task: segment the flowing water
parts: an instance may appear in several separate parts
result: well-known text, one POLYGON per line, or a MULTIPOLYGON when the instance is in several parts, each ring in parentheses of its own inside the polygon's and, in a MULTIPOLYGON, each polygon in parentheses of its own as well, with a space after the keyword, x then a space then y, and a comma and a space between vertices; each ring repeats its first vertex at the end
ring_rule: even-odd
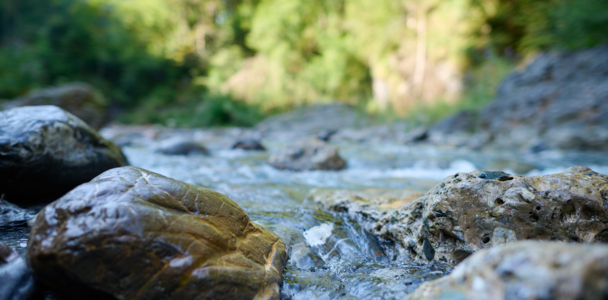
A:
MULTIPOLYGON (((207 144, 212 155, 168 156, 153 152, 158 143, 151 138, 128 143, 123 149, 131 164, 169 177, 216 190, 230 197, 248 212, 252 220, 272 230, 284 240, 290 250, 290 259, 286 268, 282 288, 282 299, 403 299, 424 281, 443 276, 451 271, 451 266, 437 263, 422 264, 407 260, 397 249, 366 232, 361 224, 345 215, 322 210, 311 198, 311 194, 341 190, 362 191, 376 190, 421 193, 426 192, 442 179, 457 172, 469 172, 478 169, 489 169, 531 175, 559 172, 572 165, 585 165, 601 173, 608 173, 608 161, 602 153, 542 152, 538 154, 520 154, 493 152, 473 152, 469 150, 426 146, 407 146, 388 142, 369 143, 337 142, 341 156, 348 161, 348 169, 341 171, 315 171, 297 172, 277 170, 266 163, 269 155, 285 146, 285 142, 264 140, 269 151, 265 152, 230 150, 225 143, 215 143, 211 138, 207 144)), ((23 254, 25 250, 29 228, 27 223, 41 207, 22 209, 4 201, 0 211, 0 241, 14 247, 23 254)), ((222 131, 208 134, 214 136, 221 135, 222 131)))

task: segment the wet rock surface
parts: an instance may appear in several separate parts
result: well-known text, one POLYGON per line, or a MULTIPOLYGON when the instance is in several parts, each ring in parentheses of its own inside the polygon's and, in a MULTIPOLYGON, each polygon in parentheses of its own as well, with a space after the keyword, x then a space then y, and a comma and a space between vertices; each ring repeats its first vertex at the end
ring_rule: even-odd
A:
POLYGON ((476 253, 457 266, 451 274, 445 277, 422 284, 407 300, 465 299, 476 300, 494 299, 498 300, 515 299, 606 299, 608 295, 608 245, 571 244, 554 242, 524 241, 489 249, 476 253))
POLYGON ((107 171, 88 183, 78 187, 40 212, 30 235, 27 257, 38 277, 57 291, 69 291, 74 295, 97 295, 101 298, 142 299, 278 299, 282 272, 288 256, 283 241, 272 232, 250 221, 249 217, 235 202, 215 191, 181 182, 135 167, 124 167, 107 171))
POLYGON ((0 242, 0 300, 25 300, 34 295, 36 288, 34 277, 23 258, 15 250, 0 242))
POLYGON ((0 111, 0 194, 5 194, 6 198, 16 204, 47 201, 56 199, 78 185, 87 181, 109 169, 127 164, 127 160, 118 147, 101 137, 97 132, 75 116, 55 106, 29 106, 0 111))
POLYGON ((297 171, 310 170, 340 170, 346 168, 346 161, 339 156, 337 148, 333 146, 315 138, 302 139, 295 142, 279 152, 272 155, 269 159, 270 164, 279 169, 285 169, 297 171))
POLYGON ((399 244, 418 259, 458 262, 475 252, 496 245, 520 240, 533 239, 552 241, 579 242, 608 242, 608 176, 596 173, 586 167, 572 167, 561 173, 550 175, 526 177, 507 174, 503 172, 478 171, 470 173, 459 173, 449 177, 421 198, 390 213, 385 213, 375 224, 374 233, 399 244))
POLYGON ((236 141, 232 147, 232 149, 255 150, 258 151, 264 151, 266 150, 264 146, 262 145, 258 139, 250 138, 242 138, 237 141, 236 141))
POLYGON ((105 101, 101 93, 88 84, 79 82, 75 82, 49 88, 35 90, 21 97, 6 103, 2 106, 2 109, 8 109, 17 107, 39 105, 52 105, 57 106, 73 114, 97 130, 105 123, 106 105, 105 101))
POLYGON ((209 151, 201 144, 186 138, 172 138, 161 142, 160 146, 158 147, 156 151, 163 154, 170 155, 194 155, 198 154, 203 155, 208 155, 209 151))

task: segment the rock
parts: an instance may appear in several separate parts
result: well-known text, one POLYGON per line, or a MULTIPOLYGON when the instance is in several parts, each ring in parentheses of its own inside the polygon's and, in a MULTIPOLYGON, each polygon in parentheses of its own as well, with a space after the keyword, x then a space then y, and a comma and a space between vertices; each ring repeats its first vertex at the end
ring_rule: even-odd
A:
POLYGON ((76 186, 89 180, 109 169, 125 165, 127 161, 120 149, 100 136, 97 132, 75 116, 55 106, 30 106, 0 111, 0 194, 6 194, 6 198, 17 205, 30 202, 55 200, 76 186))
POLYGON ((36 287, 33 275, 23 258, 13 249, 1 243, 0 244, 0 283, 0 300, 22 300, 29 299, 35 292, 36 287))
POLYGON ((78 187, 40 212, 30 235, 27 255, 30 264, 40 279, 59 292, 69 292, 76 296, 89 295, 106 295, 111 299, 278 299, 282 272, 287 260, 284 242, 272 232, 252 222, 244 210, 227 197, 215 191, 174 180, 139 168, 124 167, 107 171, 89 182, 78 187))
POLYGON ((469 173, 459 173, 446 179, 423 197, 382 216, 377 222, 374 228, 374 233, 384 238, 395 242, 411 252, 411 255, 420 260, 450 261, 457 263, 472 253, 499 244, 528 239, 573 242, 608 242, 608 176, 596 173, 586 167, 572 167, 561 173, 550 175, 526 177, 506 174, 502 172, 480 171, 469 173))
POLYGON ((514 299, 606 299, 608 295, 608 247, 604 245, 587 245, 552 242, 525 241, 496 247, 476 253, 456 267, 452 273, 446 277, 423 283, 407 300, 435 300, 446 299, 478 300, 493 299, 499 300, 514 299))
POLYGON ((335 103, 331 104, 321 104, 302 107, 296 109, 290 112, 276 115, 268 118, 256 125, 256 130, 262 133, 264 139, 276 140, 286 142, 291 142, 308 136, 315 135, 324 130, 331 129, 357 127, 371 124, 370 120, 361 116, 354 106, 341 103, 335 103))
POLYGON ((533 138, 512 139, 511 130, 520 129, 533 133, 534 138, 544 138, 551 148, 608 150, 608 74, 608 46, 600 46, 592 49, 575 52, 553 52, 540 55, 523 71, 513 73, 504 80, 499 88, 495 100, 481 112, 481 126, 489 129, 495 136, 496 141, 503 144, 513 143, 530 147, 529 143, 533 138))
POLYGON ((325 130, 321 130, 318 134, 317 132, 317 139, 321 140, 326 142, 330 140, 332 136, 338 132, 338 130, 334 129, 323 129, 325 130))
POLYGON ((168 155, 197 155, 195 154, 207 155, 209 154, 208 150, 203 146, 198 143, 182 137, 176 137, 178 138, 173 138, 163 141, 156 151, 157 152, 168 155))
POLYGON ((86 83, 75 82, 49 88, 35 90, 17 99, 8 102, 4 105, 4 109, 8 109, 16 107, 39 105, 52 105, 57 106, 73 114, 94 128, 99 129, 105 122, 105 111, 106 103, 101 93, 86 83))
POLYGON ((423 127, 418 127, 409 132, 406 137, 405 140, 406 143, 411 143, 420 142, 425 140, 429 137, 427 128, 423 127))
POLYGON ((431 133, 435 132, 439 132, 447 134, 458 132, 470 132, 474 131, 479 117, 478 112, 470 110, 462 110, 453 115, 446 118, 434 125, 430 129, 431 133))
POLYGON ((266 151, 265 147, 261 144, 259 140, 251 138, 242 138, 237 141, 232 147, 232 149, 236 149, 251 150, 266 151))
POLYGON ((477 148, 486 147, 502 149, 507 148, 540 152, 548 148, 604 151, 608 151, 608 82, 608 44, 590 49, 574 52, 557 51, 541 54, 523 70, 516 70, 502 82, 493 101, 478 114, 470 111, 462 111, 448 117, 431 128, 428 140, 434 143, 477 148), (477 131, 472 136, 471 131, 477 131), (538 141, 544 141, 542 145, 538 141))
POLYGON ((287 169, 296 171, 311 170, 340 170, 346 168, 346 163, 338 154, 337 148, 317 139, 303 139, 296 142, 277 153, 272 155, 269 159, 269 163, 278 169, 287 169))

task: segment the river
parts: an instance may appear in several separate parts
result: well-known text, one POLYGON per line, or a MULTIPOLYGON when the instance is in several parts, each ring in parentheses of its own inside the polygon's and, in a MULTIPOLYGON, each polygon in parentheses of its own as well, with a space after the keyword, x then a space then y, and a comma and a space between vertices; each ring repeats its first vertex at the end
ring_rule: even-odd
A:
MULTIPOLYGON (((248 212, 252 220, 275 232, 286 242, 291 256, 284 274, 282 299, 403 299, 423 282, 449 273, 453 267, 447 264, 420 264, 409 260, 390 244, 382 241, 368 233, 359 221, 344 214, 325 211, 311 199, 314 195, 338 193, 345 190, 373 194, 377 192, 418 195, 429 190, 442 179, 457 172, 468 172, 480 169, 490 169, 525 175, 539 175, 559 172, 573 165, 585 165, 600 173, 608 174, 608 161, 602 153, 547 151, 535 154, 504 151, 481 152, 457 148, 444 148, 427 145, 406 145, 388 140, 362 143, 339 140, 332 143, 339 147, 340 154, 348 163, 347 169, 340 171, 313 171, 295 172, 275 169, 267 163, 268 156, 287 145, 288 140, 263 140, 268 152, 229 149, 228 143, 236 134, 227 129, 196 130, 192 131, 165 129, 161 137, 136 139, 124 144, 123 150, 132 165, 189 183, 211 188, 230 197, 248 212), (154 152, 163 136, 187 135, 205 141, 212 155, 168 156, 154 152)), ((0 209, 0 240, 24 254, 29 230, 27 223, 41 207, 22 209, 5 202, 0 209)))

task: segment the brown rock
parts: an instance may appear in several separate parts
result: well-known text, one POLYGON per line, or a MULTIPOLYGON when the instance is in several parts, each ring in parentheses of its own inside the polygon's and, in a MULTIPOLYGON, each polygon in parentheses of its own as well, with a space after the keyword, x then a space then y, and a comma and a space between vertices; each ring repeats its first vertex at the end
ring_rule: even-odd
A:
POLYGON ((338 154, 337 148, 322 141, 314 138, 298 140, 297 141, 269 158, 269 163, 279 169, 287 169, 296 171, 311 170, 340 170, 346 168, 346 163, 338 154))
POLYGON ((608 245, 587 245, 532 241, 524 241, 480 251, 459 264, 449 276, 423 283, 407 300, 428 300, 451 299, 465 300, 548 299, 564 299, 599 300, 608 298, 608 245))
POLYGON ((26 95, 9 102, 5 105, 5 109, 24 106, 43 105, 52 105, 57 106, 73 114, 87 123, 94 128, 98 129, 104 124, 105 118, 105 109, 106 103, 101 93, 88 84, 79 82, 75 82, 49 88, 35 90, 26 95))
POLYGON ((549 175, 526 177, 506 174, 499 172, 478 171, 470 173, 459 173, 446 179, 423 197, 392 212, 384 215, 375 225, 374 232, 386 239, 394 241, 410 251, 413 256, 422 260, 453 260, 457 263, 472 253, 495 245, 512 242, 518 240, 533 239, 553 241, 590 242, 608 242, 608 176, 596 173, 586 167, 572 167, 561 173, 549 175))
POLYGON ((93 288, 96 292, 86 294, 100 298, 137 299, 278 299, 282 272, 288 256, 283 241, 272 232, 252 222, 246 213, 234 202, 225 196, 214 191, 174 180, 139 168, 123 167, 108 171, 75 189, 40 212, 31 233, 27 253, 30 264, 41 279, 58 291, 69 291, 77 297, 93 288))

